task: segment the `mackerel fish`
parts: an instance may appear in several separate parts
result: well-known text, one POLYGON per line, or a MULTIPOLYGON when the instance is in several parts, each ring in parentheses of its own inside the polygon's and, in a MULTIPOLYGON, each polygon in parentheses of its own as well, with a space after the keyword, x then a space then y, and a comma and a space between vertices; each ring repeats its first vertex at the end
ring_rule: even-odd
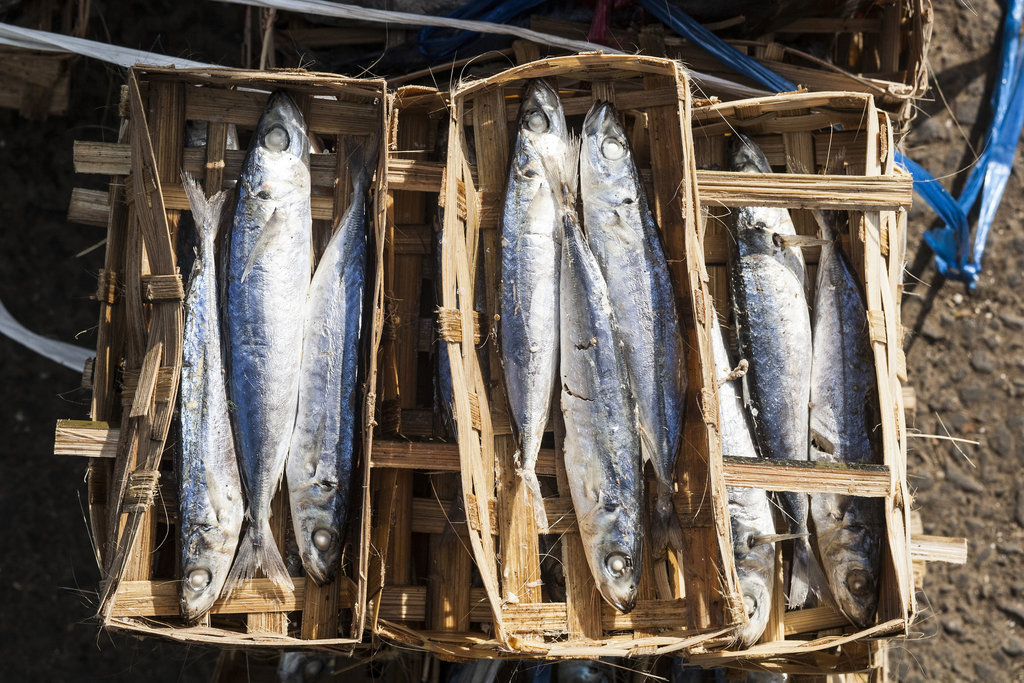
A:
MULTIPOLYGON (((736 635, 739 643, 744 647, 750 647, 760 638, 766 626, 770 612, 775 565, 775 543, 763 539, 775 533, 773 515, 766 491, 762 489, 735 487, 727 487, 735 563, 748 622, 736 635)), ((717 314, 713 314, 712 346, 718 397, 722 452, 724 456, 741 457, 754 459, 758 456, 742 399, 742 393, 734 380, 730 380, 733 366, 730 360, 723 332, 717 314)))
POLYGON ((184 309, 180 416, 181 444, 177 467, 182 575, 180 608, 182 615, 192 622, 208 612, 224 587, 238 544, 244 509, 241 483, 230 420, 221 346, 215 255, 215 239, 227 196, 226 192, 219 192, 207 201, 199 184, 189 176, 183 176, 183 184, 190 204, 199 240, 199 253, 193 264, 184 309))
POLYGON ((638 407, 643 458, 652 464, 657 485, 651 522, 651 535, 655 557, 663 557, 668 545, 682 550, 682 533, 672 500, 675 463, 681 443, 687 381, 683 346, 671 278, 658 227, 651 212, 630 145, 612 103, 596 102, 586 117, 583 128, 583 150, 580 161, 580 191, 588 242, 607 284, 613 322, 619 331, 631 390, 638 407))
POLYGON ((517 134, 508 181, 502 222, 500 303, 501 355, 512 422, 515 426, 518 450, 515 456, 517 471, 530 496, 538 526, 546 529, 547 520, 535 467, 548 417, 557 375, 559 332, 559 308, 558 287, 562 237, 557 200, 548 170, 559 165, 566 149, 567 134, 563 109, 557 93, 543 81, 535 80, 530 83, 520 109, 517 134))
MULTIPOLYGON (((762 456, 772 460, 808 460, 808 403, 810 399, 810 363, 812 344, 810 319, 805 291, 805 270, 803 256, 798 247, 785 247, 780 237, 796 235, 788 210, 763 207, 740 207, 735 210, 736 248, 732 259, 730 280, 741 356, 750 362, 744 385, 751 405, 756 439, 762 456)), ((808 500, 806 493, 787 492, 781 497, 791 533, 803 535, 795 540, 790 582, 789 607, 804 605, 809 592, 811 552, 807 534, 808 500)), ((731 151, 731 170, 749 173, 770 173, 771 169, 762 150, 745 135, 736 134, 731 151)))
POLYGON ((579 149, 568 151, 560 210, 563 224, 560 289, 560 347, 561 407, 565 422, 564 463, 585 554, 601 596, 624 614, 635 608, 641 565, 643 534, 643 478, 636 403, 630 391, 625 359, 612 318, 612 310, 607 287, 598 264, 583 235, 575 211, 575 167, 579 149))
POLYGON ((311 227, 309 152, 310 145, 304 118, 292 99, 282 90, 271 95, 250 144, 238 184, 238 198, 230 239, 227 284, 227 330, 232 398, 240 464, 247 500, 247 528, 229 578, 229 587, 238 580, 251 578, 259 567, 279 586, 293 587, 269 525, 270 505, 282 478, 296 416, 302 344, 303 309, 310 283, 311 227))
MULTIPOLYGON (((828 242, 822 249, 815 297, 814 348, 811 366, 810 459, 816 462, 851 463, 881 463, 881 449, 874 432, 880 420, 873 355, 868 334, 865 298, 839 245, 834 212, 821 212, 822 237, 828 242)), ((870 625, 876 611, 881 563, 881 540, 884 534, 882 500, 843 495, 818 493, 810 495, 810 515, 816 538, 818 554, 829 588, 841 612, 858 627, 865 628, 870 625)))
POLYGON ((340 565, 353 464, 356 429, 360 338, 366 273, 366 246, 367 236, 366 195, 376 161, 374 141, 350 144, 347 151, 353 186, 352 199, 327 246, 313 275, 305 308, 302 355, 299 376, 298 413, 291 440, 286 469, 292 519, 300 555, 307 573, 320 585, 332 581, 340 565))

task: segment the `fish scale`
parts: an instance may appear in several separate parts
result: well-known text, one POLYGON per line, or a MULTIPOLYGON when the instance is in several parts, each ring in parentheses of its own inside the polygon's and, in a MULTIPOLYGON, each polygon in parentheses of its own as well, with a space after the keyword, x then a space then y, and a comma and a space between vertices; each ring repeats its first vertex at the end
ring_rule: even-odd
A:
POLYGON ((351 144, 347 150, 353 186, 352 199, 325 250, 313 276, 306 303, 297 415, 286 467, 291 513, 299 552, 307 572, 319 585, 332 581, 340 565, 355 446, 360 339, 366 270, 366 193, 377 155, 371 142, 351 144))
POLYGON ((198 253, 192 267, 184 309, 180 403, 181 443, 178 462, 180 558, 183 579, 181 586, 181 612, 188 620, 195 620, 208 611, 224 587, 238 543, 243 517, 242 489, 230 421, 221 347, 215 254, 215 237, 226 197, 224 191, 206 201, 201 188, 192 177, 183 177, 183 185, 191 207, 198 239, 198 253))
POLYGON ((565 152, 566 130, 564 114, 557 93, 540 79, 529 85, 520 110, 517 137, 513 151, 502 221, 500 301, 501 356, 511 418, 518 442, 516 469, 530 496, 538 527, 547 528, 547 519, 535 468, 548 418, 557 375, 559 332, 559 300, 557 295, 562 237, 556 198, 548 172, 559 165, 565 152))
MULTIPOLYGON (((741 357, 748 361, 749 369, 744 379, 745 393, 749 398, 757 443, 762 457, 774 460, 806 461, 808 457, 808 426, 810 391, 811 326, 804 285, 805 275, 803 256, 797 247, 780 247, 776 236, 796 234, 793 224, 786 209, 747 206, 735 209, 736 246, 731 263, 730 281, 741 357)), ((790 584, 789 607, 802 607, 808 596, 811 555, 810 545, 806 536, 795 539, 790 584)), ((762 150, 746 136, 737 134, 733 143, 730 162, 732 170, 748 173, 770 173, 771 169, 762 150)), ((784 492, 782 502, 791 533, 807 535, 808 497, 804 493, 784 492)))
POLYGON ((671 277, 658 227, 651 212, 629 142, 612 104, 596 101, 584 121, 582 151, 580 159, 580 189, 587 240, 607 284, 613 322, 618 330, 631 390, 637 403, 644 461, 651 461, 657 484, 651 521, 652 546, 655 557, 663 557, 668 545, 682 551, 682 532, 672 503, 675 462, 681 443, 687 381, 683 346, 671 277))
POLYGON ((561 211, 564 231, 561 256, 560 301, 560 350, 561 404, 565 424, 564 457, 566 474, 585 554, 600 593, 608 603, 625 613, 635 608, 643 545, 643 483, 636 403, 630 390, 624 355, 612 319, 612 309, 602 272, 582 233, 575 210, 575 165, 579 153, 570 146, 563 172, 561 211))
POLYGON ((299 109, 284 91, 272 93, 253 137, 242 168, 238 186, 239 195, 230 236, 229 259, 226 279, 227 337, 230 365, 230 382, 240 466, 246 494, 248 526, 229 578, 229 585, 251 577, 259 567, 279 586, 293 587, 269 525, 271 503, 282 478, 296 416, 302 341, 303 308, 310 282, 312 225, 310 201, 309 142, 305 121, 299 109))
MULTIPOLYGON (((839 247, 833 212, 822 212, 819 217, 823 238, 829 243, 822 249, 815 297, 814 344, 811 375, 810 460, 817 462, 850 463, 877 463, 881 461, 880 446, 874 434, 876 425, 880 422, 874 364, 867 324, 865 300, 849 265, 839 247)), ((821 564, 831 592, 843 614, 859 627, 869 626, 877 607, 881 557, 881 539, 884 533, 882 500, 819 493, 810 495, 810 514, 821 564)))

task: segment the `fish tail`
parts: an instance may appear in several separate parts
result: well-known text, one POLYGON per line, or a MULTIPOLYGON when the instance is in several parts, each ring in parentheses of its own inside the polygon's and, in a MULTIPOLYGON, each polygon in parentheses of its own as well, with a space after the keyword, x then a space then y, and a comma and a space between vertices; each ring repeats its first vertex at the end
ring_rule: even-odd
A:
POLYGON ((673 491, 671 484, 658 482, 651 522, 651 535, 654 557, 658 559, 664 559, 668 546, 678 552, 682 552, 683 540, 682 529, 672 501, 673 491))
POLYGON ((548 519, 538 477, 533 469, 522 469, 517 472, 524 487, 525 486, 531 502, 536 522, 538 529, 548 529, 548 519))
POLYGON ((229 193, 223 190, 207 199, 199 182, 188 171, 181 171, 182 182, 193 216, 196 229, 201 242, 216 239, 227 197, 229 193))
POLYGON ((365 191, 373 176, 377 162, 378 152, 377 144, 379 138, 374 134, 367 137, 357 138, 347 138, 345 142, 345 151, 348 162, 348 167, 354 189, 357 194, 365 191))
POLYGON ((223 591, 224 598, 229 596, 234 587, 241 581, 252 579, 258 569, 262 569, 265 575, 278 586, 294 590, 294 585, 279 551, 273 539, 273 534, 268 521, 264 521, 261 529, 250 523, 240 544, 235 560, 227 577, 223 591))
POLYGON ((809 543, 806 538, 795 539, 791 567, 789 589, 787 604, 788 609, 797 609, 803 607, 807 601, 810 592, 812 555, 809 543))

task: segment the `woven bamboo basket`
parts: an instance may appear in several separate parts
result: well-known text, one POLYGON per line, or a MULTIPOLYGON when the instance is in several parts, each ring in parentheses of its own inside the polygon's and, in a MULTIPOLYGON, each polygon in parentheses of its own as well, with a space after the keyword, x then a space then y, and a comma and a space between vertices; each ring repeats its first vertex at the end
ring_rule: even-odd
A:
MULTIPOLYGON (((176 526, 177 494, 172 472, 176 404, 181 360, 183 284, 175 258, 180 215, 189 208, 179 178, 183 168, 202 181, 208 194, 234 185, 246 151, 227 150, 227 128, 232 123, 243 137, 254 129, 270 91, 286 87, 299 101, 312 133, 334 149, 343 148, 344 138, 376 135, 382 146, 387 99, 383 81, 350 79, 298 71, 260 72, 227 69, 189 70, 137 67, 130 71, 122 108, 122 135, 118 144, 78 143, 75 150, 76 170, 113 175, 108 194, 75 192, 69 214, 97 220, 108 213, 107 259, 99 278, 100 317, 90 422, 58 422, 55 452, 91 456, 88 473, 91 528, 101 574, 99 615, 105 627, 184 641, 236 646, 350 648, 361 639, 364 621, 366 553, 369 515, 364 485, 353 484, 348 535, 350 548, 338 579, 322 587, 301 575, 294 578, 295 591, 280 590, 261 577, 242 584, 225 600, 218 601, 202 624, 188 626, 179 616, 176 526), (206 147, 184 147, 185 120, 209 122, 206 147)), ((322 250, 352 193, 343 154, 311 154, 314 246, 322 250)), ((380 236, 382 205, 376 191, 372 210, 373 254, 377 254, 366 282, 381 297, 380 236)), ((272 524, 283 552, 291 525, 285 487, 274 501, 272 524)), ((360 437, 363 454, 369 450, 372 431, 363 428, 360 437)), ((363 426, 372 419, 372 401, 364 405, 363 426)), ((375 368, 370 354, 365 375, 372 379, 375 368)))
MULTIPOLYGON (((694 663, 813 674, 864 671, 872 666, 872 641, 905 634, 918 609, 914 593, 914 562, 929 560, 963 562, 966 558, 966 540, 930 537, 911 538, 910 497, 906 479, 906 434, 903 385, 907 380, 900 312, 907 211, 913 194, 910 178, 893 164, 893 134, 889 116, 877 108, 871 95, 855 93, 802 93, 695 107, 692 125, 698 167, 727 169, 728 139, 734 130, 748 134, 765 152, 776 173, 757 177, 753 184, 749 175, 715 170, 696 171, 702 207, 702 242, 716 308, 724 318, 730 309, 727 269, 731 238, 726 217, 732 206, 773 206, 789 208, 799 234, 816 235, 817 225, 808 208, 847 210, 850 229, 841 239, 867 296, 866 318, 873 348, 880 405, 883 464, 849 469, 834 466, 804 468, 761 462, 744 464, 726 459, 725 475, 727 485, 810 492, 836 492, 884 498, 886 534, 883 544, 883 568, 876 624, 866 629, 855 629, 831 604, 785 612, 779 547, 773 610, 761 642, 744 651, 725 648, 692 649, 689 656, 694 663), (747 477, 759 470, 773 472, 756 483, 747 477), (838 173, 829 166, 839 160, 844 168, 838 173)), ((807 251, 809 300, 813 300, 813 290, 820 247, 807 251)))
POLYGON ((520 656, 582 658, 674 652, 730 632, 742 615, 728 538, 728 516, 716 432, 708 427, 707 416, 717 414, 709 358, 710 294, 697 235, 697 203, 689 122, 689 94, 686 74, 675 62, 658 58, 586 54, 538 60, 462 86, 453 93, 444 193, 443 273, 443 336, 447 344, 454 387, 454 403, 469 542, 492 618, 490 640, 471 645, 485 657, 508 651, 520 656), (498 310, 500 220, 515 118, 526 81, 542 77, 558 88, 570 126, 575 128, 596 99, 612 100, 624 118, 640 168, 654 179, 647 192, 664 236, 687 344, 688 395, 683 449, 678 462, 675 502, 685 537, 683 556, 655 565, 648 554, 643 558, 639 600, 633 612, 623 615, 600 599, 583 554, 561 459, 552 448, 542 450, 536 471, 557 495, 546 499, 551 528, 538 530, 526 498, 515 495, 517 481, 512 460, 514 449, 493 322, 498 310), (540 565, 549 541, 560 538, 565 600, 556 599, 540 565))
POLYGON ((372 511, 367 627, 375 634, 404 645, 426 648, 445 658, 469 658, 474 655, 467 646, 468 632, 485 639, 491 612, 481 589, 473 587, 471 558, 462 503, 458 450, 436 387, 442 349, 439 334, 440 273, 438 254, 440 228, 438 199, 442 181, 448 113, 444 98, 433 88, 411 86, 398 89, 393 96, 389 122, 389 150, 383 185, 387 205, 384 248, 384 296, 378 312, 383 327, 378 362, 378 403, 374 447, 369 458, 372 511))
MULTIPOLYGON (((729 40, 730 44, 799 86, 812 91, 848 91, 872 94, 878 106, 890 113, 900 134, 904 133, 915 113, 914 102, 928 90, 927 53, 931 38, 933 18, 931 0, 877 0, 859 16, 850 19, 824 18, 804 18, 756 40, 729 40), (822 37, 835 36, 827 61, 791 46, 822 37)), ((702 50, 658 24, 649 24, 639 35, 613 31, 611 44, 624 50, 637 43, 643 53, 680 59, 691 69, 757 88, 763 87, 736 74, 702 50)), ((581 39, 587 35, 587 25, 535 16, 531 18, 531 29, 581 39)), ((727 99, 722 92, 707 91, 703 96, 727 99)))

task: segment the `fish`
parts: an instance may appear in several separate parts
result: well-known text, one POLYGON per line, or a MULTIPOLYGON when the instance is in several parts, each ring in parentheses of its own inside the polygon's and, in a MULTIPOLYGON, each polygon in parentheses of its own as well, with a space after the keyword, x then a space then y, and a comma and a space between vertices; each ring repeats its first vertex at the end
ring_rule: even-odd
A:
POLYGON ((615 683, 615 670, 609 665, 599 660, 566 660, 558 662, 555 666, 558 683, 615 683))
MULTIPOLYGON (((814 317, 814 348, 811 364, 810 459, 815 462, 861 464, 882 462, 881 447, 875 435, 880 416, 874 361, 867 322, 865 297, 839 245, 834 212, 819 212, 822 235, 830 244, 822 248, 815 294, 814 317)), ((871 624, 877 607, 881 560, 881 539, 885 536, 882 499, 823 493, 810 494, 810 517, 822 570, 839 609, 854 625, 865 629, 871 624)))
POLYGON ((576 161, 580 153, 570 148, 563 170, 561 212, 563 231, 559 290, 560 306, 560 401, 565 424, 564 461, 569 488, 588 565, 603 599, 625 614, 635 608, 642 559, 644 487, 636 402, 630 390, 624 355, 613 320, 608 290, 597 261, 583 235, 575 209, 576 161))
POLYGON ((559 165, 566 149, 567 131, 563 109, 556 91, 542 80, 533 80, 528 87, 518 117, 518 131, 512 155, 502 219, 500 295, 500 350, 511 420, 518 446, 514 456, 516 471, 530 498, 538 527, 547 528, 547 519, 535 467, 548 419, 557 377, 559 332, 559 306, 558 289, 562 239, 557 200, 548 172, 559 165))
POLYGON ((288 453, 286 472, 292 521, 300 555, 307 574, 320 586, 333 580, 340 565, 355 448, 360 345, 366 272, 367 215, 366 196, 376 163, 375 138, 345 146, 354 189, 351 201, 340 220, 313 274, 305 304, 297 415, 288 453))
MULTIPOLYGON (((750 647, 762 636, 770 614, 775 570, 775 543, 763 539, 775 533, 772 509, 766 491, 762 489, 738 487, 727 487, 734 556, 740 588, 748 621, 736 634, 737 642, 743 647, 750 647)), ((723 456, 756 459, 758 455, 742 398, 742 392, 736 385, 736 379, 731 380, 733 364, 730 360, 723 330, 716 313, 712 312, 712 346, 719 410, 721 444, 723 456)))
POLYGON ((607 284, 613 322, 619 330, 630 386, 638 407, 643 460, 651 463, 657 485, 651 520, 651 541, 655 558, 664 557, 667 546, 682 550, 682 531, 673 504, 675 462, 681 445, 687 383, 684 349, 671 277, 659 229, 651 211, 628 138, 612 103, 597 101, 584 120, 580 173, 580 190, 587 240, 607 284))
MULTIPOLYGON (((795 229, 787 210, 776 208, 745 206, 734 210, 736 246, 731 262, 730 283, 741 357, 748 361, 749 369, 744 379, 760 455, 769 459, 804 461, 808 460, 808 429, 812 340, 809 309, 805 291, 805 266, 800 248, 779 246, 779 236, 794 235, 795 229)), ((788 603, 791 608, 804 605, 810 592, 811 550, 807 535, 808 499, 805 493, 787 492, 781 495, 791 534, 802 534, 794 542, 788 603)), ((771 169, 762 150, 746 136, 737 133, 732 144, 730 159, 731 170, 747 173, 770 173, 771 169)))
POLYGON ((271 503, 282 479, 296 417, 303 333, 303 309, 310 283, 312 226, 310 197, 309 144, 306 123, 300 110, 284 90, 272 93, 247 151, 237 188, 238 196, 230 237, 227 277, 227 345, 229 353, 231 398, 243 483, 247 502, 246 517, 248 524, 229 577, 229 585, 252 577, 259 568, 279 587, 294 588, 269 525, 271 503))
POLYGON ((193 622, 209 611, 224 587, 238 544, 244 511, 242 488, 230 419, 221 345, 215 253, 215 241, 228 194, 220 191, 207 200, 200 185, 189 174, 183 174, 183 184, 192 212, 199 239, 199 253, 193 264, 184 309, 180 395, 180 445, 178 462, 180 558, 182 574, 180 605, 182 616, 193 622))

